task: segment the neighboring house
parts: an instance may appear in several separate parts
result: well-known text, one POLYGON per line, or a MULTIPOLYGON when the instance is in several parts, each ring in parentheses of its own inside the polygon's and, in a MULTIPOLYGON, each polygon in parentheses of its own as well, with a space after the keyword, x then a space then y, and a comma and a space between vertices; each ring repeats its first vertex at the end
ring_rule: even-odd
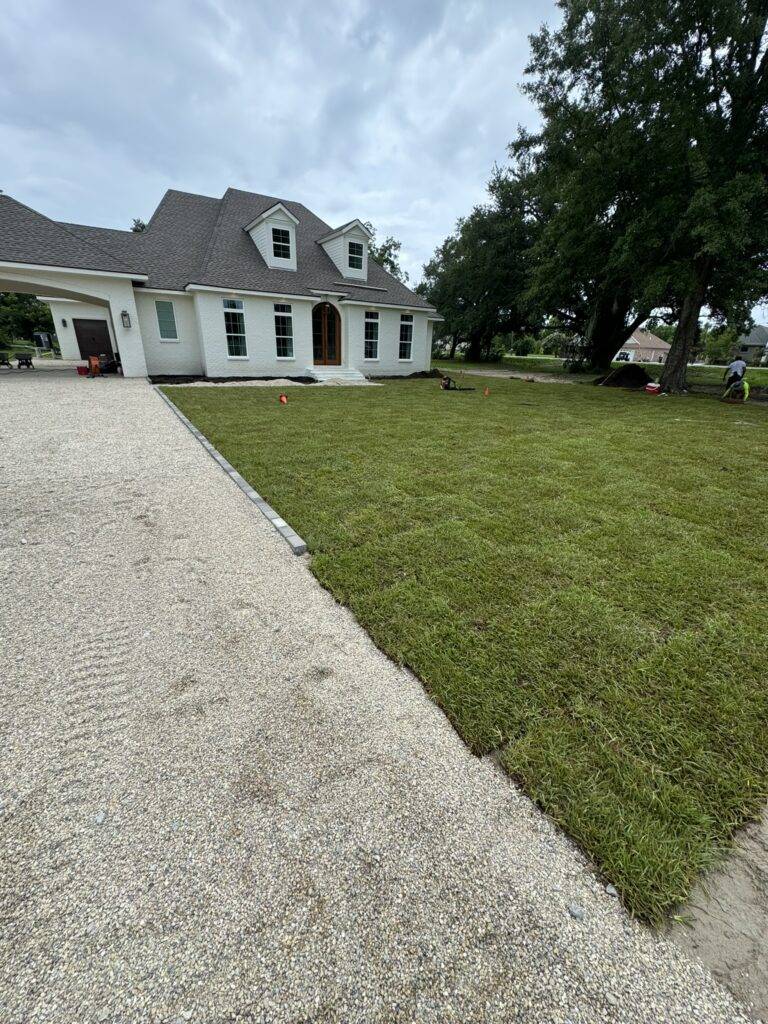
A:
POLYGON ((63 358, 82 358, 92 354, 119 352, 125 376, 166 375, 203 375, 210 378, 280 376, 346 377, 404 375, 429 369, 433 322, 440 319, 428 303, 368 258, 369 231, 359 219, 333 229, 300 204, 229 188, 220 199, 168 190, 142 233, 56 222, 5 195, 0 195, 0 291, 32 292, 50 304, 63 358))
POLYGON ((733 351, 733 358, 741 358, 750 365, 760 365, 768 360, 768 327, 761 325, 757 325, 747 334, 739 337, 733 351))
POLYGON ((656 363, 664 363, 671 346, 666 342, 649 331, 641 329, 636 329, 628 341, 624 344, 615 357, 617 360, 656 363))

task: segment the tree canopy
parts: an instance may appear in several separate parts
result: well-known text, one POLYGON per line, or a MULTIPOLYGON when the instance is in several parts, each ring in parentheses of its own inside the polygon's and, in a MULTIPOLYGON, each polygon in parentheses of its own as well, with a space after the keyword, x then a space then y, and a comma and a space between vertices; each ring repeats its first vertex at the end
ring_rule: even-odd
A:
POLYGON ((403 243, 392 236, 387 236, 382 243, 376 243, 376 232, 371 222, 364 222, 372 236, 368 246, 369 257, 403 283, 407 283, 409 275, 400 265, 400 254, 403 243))
POLYGON ((10 342, 23 340, 31 341, 34 332, 39 331, 54 333, 54 328, 49 306, 38 299, 33 295, 20 293, 0 293, 0 341, 10 342))
POLYGON ((424 279, 418 290, 438 307, 445 320, 444 330, 454 338, 454 343, 466 343, 470 358, 477 359, 488 355, 495 335, 512 331, 524 331, 529 325, 530 307, 522 300, 527 284, 527 262, 534 225, 523 215, 518 190, 497 178, 491 185, 493 204, 475 208, 470 215, 459 222, 455 233, 447 238, 424 268, 424 279))
POLYGON ((451 323, 471 324, 474 332, 485 337, 506 330, 508 310, 513 309, 519 323, 547 323, 580 337, 583 362, 604 368, 634 329, 653 315, 677 324, 662 383, 670 389, 684 387, 686 362, 700 341, 699 321, 704 308, 716 321, 746 327, 752 307, 768 293, 768 200, 766 178, 768 155, 768 54, 766 50, 767 0, 722 0, 711 6, 679 0, 560 0, 562 19, 556 30, 544 27, 532 38, 524 88, 539 110, 541 125, 535 132, 520 130, 510 146, 508 166, 494 172, 489 186, 490 202, 483 210, 484 236, 515 238, 520 259, 481 280, 489 247, 465 228, 478 211, 462 222, 425 267, 425 291, 451 323))

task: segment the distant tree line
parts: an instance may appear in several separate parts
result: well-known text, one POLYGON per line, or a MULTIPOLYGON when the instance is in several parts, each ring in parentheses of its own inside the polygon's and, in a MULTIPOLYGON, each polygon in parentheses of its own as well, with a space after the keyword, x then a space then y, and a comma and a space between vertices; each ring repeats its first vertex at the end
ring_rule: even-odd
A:
POLYGON ((737 332, 750 324, 751 309, 768 295, 768 49, 766 0, 721 0, 710 5, 684 0, 561 0, 562 21, 556 31, 544 26, 532 39, 524 89, 541 113, 541 128, 534 133, 521 129, 509 148, 509 164, 495 169, 489 184, 489 201, 462 218, 425 267, 420 289, 445 317, 444 331, 475 360, 488 356, 498 335, 559 334, 578 338, 578 361, 588 368, 604 369, 635 329, 653 317, 672 345, 660 382, 668 391, 684 388, 687 363, 702 346, 701 316, 737 332))
POLYGON ((54 327, 49 306, 32 295, 20 293, 0 293, 0 348, 5 349, 12 346, 14 342, 31 342, 34 332, 40 331, 54 333, 54 327))

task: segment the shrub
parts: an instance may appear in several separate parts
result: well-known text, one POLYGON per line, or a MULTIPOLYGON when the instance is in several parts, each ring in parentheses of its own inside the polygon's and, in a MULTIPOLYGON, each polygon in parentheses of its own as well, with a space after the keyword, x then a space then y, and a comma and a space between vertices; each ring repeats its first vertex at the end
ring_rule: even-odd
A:
POLYGON ((530 335, 525 334, 515 337, 512 342, 512 351, 517 356, 525 356, 530 355, 535 352, 537 347, 535 339, 530 335))
POLYGON ((541 349, 544 354, 558 356, 563 356, 571 342, 571 336, 565 332, 561 331, 553 331, 543 337, 541 344, 541 349))

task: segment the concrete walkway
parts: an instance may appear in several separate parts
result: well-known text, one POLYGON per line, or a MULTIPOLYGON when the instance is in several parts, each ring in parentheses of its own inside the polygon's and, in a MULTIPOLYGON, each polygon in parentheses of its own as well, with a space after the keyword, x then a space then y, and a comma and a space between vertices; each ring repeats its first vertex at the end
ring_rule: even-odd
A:
POLYGON ((384 658, 143 381, 31 375, 0 380, 0 611, 5 632, 0 677, 0 1017, 4 1024, 364 1022, 730 1022, 746 1019, 704 969, 629 920, 563 836, 493 768, 471 756, 416 681, 384 658))

